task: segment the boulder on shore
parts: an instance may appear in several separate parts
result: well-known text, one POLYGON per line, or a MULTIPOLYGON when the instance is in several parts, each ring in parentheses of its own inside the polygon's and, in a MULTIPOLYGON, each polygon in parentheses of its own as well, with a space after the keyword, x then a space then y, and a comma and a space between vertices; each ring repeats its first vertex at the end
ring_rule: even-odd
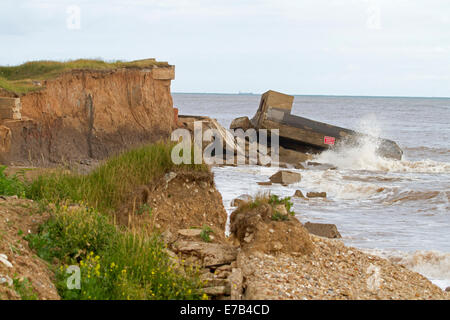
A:
POLYGON ((335 239, 333 238, 341 238, 341 235, 338 230, 335 224, 331 224, 315 223, 308 222, 304 224, 304 227, 312 234, 323 237, 335 239))
POLYGON ((305 196, 303 194, 301 190, 296 190, 293 196, 294 197, 301 198, 305 198, 305 196))
POLYGON ((248 117, 244 116, 246 117, 243 117, 235 118, 232 122, 230 126, 230 129, 242 129, 245 131, 251 128, 253 128, 253 126, 248 117))
POLYGON ((283 171, 279 171, 273 175, 269 178, 272 183, 273 183, 286 184, 284 185, 295 183, 300 181, 301 179, 301 175, 300 173, 284 170, 283 171))
POLYGON ((189 256, 193 256, 197 258, 203 267, 219 266, 225 264, 229 264, 236 260, 237 253, 237 249, 231 245, 215 243, 210 243, 191 241, 177 241, 173 246, 174 252, 189 256))
POLYGON ((307 195, 308 198, 326 198, 327 196, 326 192, 308 192, 307 195))

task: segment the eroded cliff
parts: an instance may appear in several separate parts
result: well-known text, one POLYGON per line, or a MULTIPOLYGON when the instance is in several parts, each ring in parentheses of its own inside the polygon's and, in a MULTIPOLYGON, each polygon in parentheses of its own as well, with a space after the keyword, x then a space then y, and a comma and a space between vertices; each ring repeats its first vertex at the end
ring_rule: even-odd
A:
MULTIPOLYGON (((0 161, 5 164, 24 165, 43 165, 92 159, 102 159, 125 149, 144 143, 152 142, 169 136, 175 124, 172 98, 170 91, 171 80, 174 79, 174 66, 154 66, 147 68, 122 68, 106 70, 72 70, 64 73, 53 79, 40 83, 43 89, 20 96, 20 114, 7 111, 8 115, 2 115, 0 130, 0 161)), ((4 98, 4 106, 9 103, 6 99, 14 98, 4 98)))

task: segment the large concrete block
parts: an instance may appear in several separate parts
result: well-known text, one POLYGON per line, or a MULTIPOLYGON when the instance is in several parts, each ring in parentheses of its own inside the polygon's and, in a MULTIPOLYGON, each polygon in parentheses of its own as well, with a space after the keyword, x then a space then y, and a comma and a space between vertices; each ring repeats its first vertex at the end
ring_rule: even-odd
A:
POLYGON ((294 99, 294 96, 292 96, 275 91, 270 90, 263 94, 262 99, 265 103, 267 107, 282 109, 289 111, 289 113, 292 108, 293 103, 294 99))
POLYGON ((6 119, 21 120, 21 107, 20 98, 12 98, 0 97, 0 119, 6 119))
POLYGON ((161 67, 153 68, 152 71, 152 75, 153 79, 158 80, 171 80, 175 79, 175 67, 173 66, 169 66, 171 67, 161 67))

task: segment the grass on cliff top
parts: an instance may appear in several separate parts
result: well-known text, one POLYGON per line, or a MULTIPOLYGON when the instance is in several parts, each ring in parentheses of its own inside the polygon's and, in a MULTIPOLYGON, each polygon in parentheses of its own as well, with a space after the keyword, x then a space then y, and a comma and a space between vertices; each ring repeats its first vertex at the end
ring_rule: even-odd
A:
POLYGON ((168 62, 159 62, 154 59, 146 59, 127 62, 123 61, 118 61, 106 62, 101 60, 87 59, 80 59, 63 62, 53 61, 37 61, 29 62, 16 66, 0 66, 0 87, 10 92, 18 94, 22 94, 41 89, 41 87, 34 84, 33 81, 40 81, 54 78, 64 72, 76 69, 97 70, 107 70, 121 68, 146 68, 156 66, 168 66, 168 62))
POLYGON ((81 201, 105 213, 119 207, 126 199, 133 190, 142 185, 147 185, 155 179, 161 177, 166 173, 173 170, 188 170, 205 171, 209 168, 205 165, 175 165, 171 159, 171 153, 174 143, 160 142, 122 153, 109 159, 103 164, 87 175, 78 174, 69 172, 50 173, 37 177, 26 189, 26 196, 34 200, 43 200, 56 203, 67 199, 76 202, 81 201))

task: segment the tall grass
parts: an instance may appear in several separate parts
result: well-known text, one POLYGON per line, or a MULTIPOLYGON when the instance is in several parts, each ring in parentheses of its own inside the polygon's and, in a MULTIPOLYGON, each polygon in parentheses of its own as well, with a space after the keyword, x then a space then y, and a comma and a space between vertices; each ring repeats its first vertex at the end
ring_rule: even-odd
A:
POLYGON ((44 199, 50 202, 58 202, 62 200, 69 199, 75 202, 82 201, 104 212, 117 208, 136 187, 146 184, 172 170, 186 169, 203 171, 208 169, 205 165, 174 165, 171 158, 172 143, 160 142, 122 153, 109 159, 102 165, 87 175, 60 172, 43 175, 34 180, 27 189, 26 196, 34 200, 40 200, 44 199))
POLYGON ((8 176, 5 175, 6 166, 0 166, 0 195, 10 196, 15 195, 21 196, 26 193, 27 186, 23 182, 24 171, 19 171, 18 173, 8 176))

